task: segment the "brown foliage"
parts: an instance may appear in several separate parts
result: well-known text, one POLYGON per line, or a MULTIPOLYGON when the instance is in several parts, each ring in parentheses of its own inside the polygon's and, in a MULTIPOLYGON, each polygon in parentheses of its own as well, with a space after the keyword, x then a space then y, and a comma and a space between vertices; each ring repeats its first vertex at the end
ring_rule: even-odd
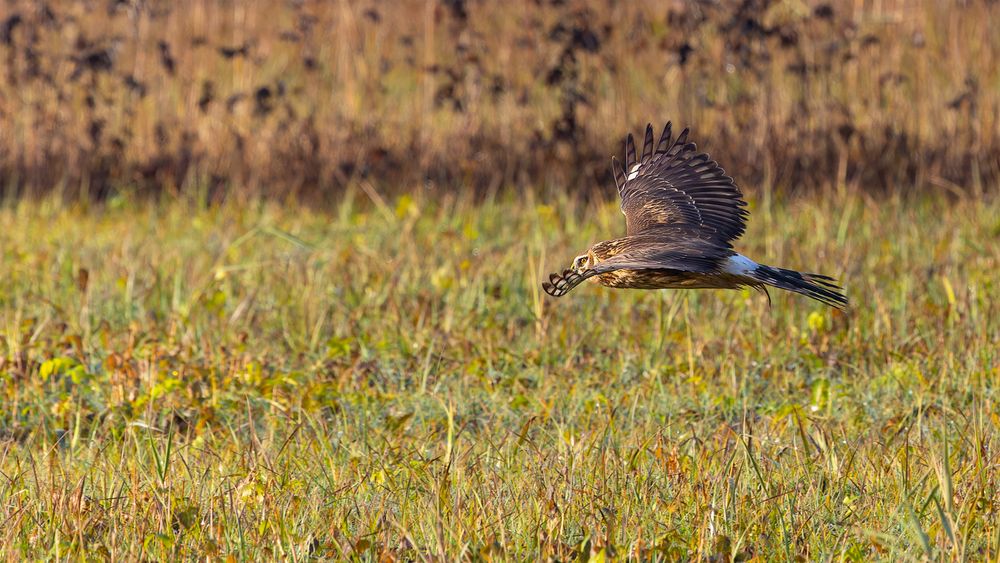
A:
POLYGON ((99 197, 116 190, 170 194, 189 191, 214 199, 237 189, 241 194, 322 198, 361 178, 396 192, 430 186, 458 190, 550 185, 575 189, 609 189, 608 161, 626 131, 668 120, 694 129, 694 137, 743 184, 797 188, 854 184, 870 190, 901 187, 993 185, 1000 175, 1000 37, 989 23, 998 17, 998 2, 786 2, 755 0, 715 3, 641 1, 613 4, 597 0, 486 2, 320 2, 189 0, 181 2, 4 0, 0 16, 0 182, 8 196, 53 191, 99 197))

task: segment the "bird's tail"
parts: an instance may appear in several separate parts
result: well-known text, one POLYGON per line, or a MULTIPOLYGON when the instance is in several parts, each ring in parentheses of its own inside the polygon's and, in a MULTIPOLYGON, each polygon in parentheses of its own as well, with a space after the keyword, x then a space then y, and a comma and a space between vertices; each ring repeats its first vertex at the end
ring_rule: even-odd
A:
POLYGON ((766 292, 765 286, 770 286, 795 292, 809 297, 832 307, 845 310, 849 303, 842 288, 837 285, 834 278, 820 274, 802 273, 791 270, 763 265, 759 265, 745 275, 763 284, 761 288, 766 292))

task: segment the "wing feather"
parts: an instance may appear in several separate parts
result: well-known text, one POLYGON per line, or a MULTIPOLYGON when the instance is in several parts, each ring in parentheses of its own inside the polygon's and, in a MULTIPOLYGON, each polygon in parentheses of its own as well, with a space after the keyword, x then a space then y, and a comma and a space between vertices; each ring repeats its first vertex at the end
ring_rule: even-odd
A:
POLYGON ((688 272, 710 273, 718 271, 720 257, 732 255, 732 251, 717 247, 708 242, 695 239, 690 239, 674 248, 666 249, 656 244, 645 244, 628 252, 611 257, 594 267, 582 272, 566 269, 560 274, 554 273, 549 276, 549 281, 542 284, 544 292, 557 298, 564 295, 587 279, 597 275, 618 270, 657 270, 670 269, 688 272))
POLYGON ((621 209, 626 218, 627 236, 655 231, 665 225, 682 224, 696 227, 697 235, 727 246, 744 233, 747 214, 742 192, 720 166, 706 153, 698 152, 696 144, 688 141, 689 129, 684 129, 675 141, 672 137, 672 125, 668 121, 654 147, 653 127, 647 124, 641 157, 637 161, 635 142, 631 133, 626 137, 625 166, 613 164, 615 178, 621 198, 621 209))
POLYGON ((667 152, 671 143, 672 132, 671 131, 672 127, 669 121, 665 126, 662 132, 655 152, 658 153, 663 153, 667 152))
POLYGON ((653 154, 653 143, 654 145, 653 130, 651 124, 647 124, 641 161, 645 162, 649 161, 653 154))
POLYGON ((612 169, 616 185, 620 194, 626 180, 626 175, 624 171, 624 168, 621 163, 616 157, 612 157, 612 169))

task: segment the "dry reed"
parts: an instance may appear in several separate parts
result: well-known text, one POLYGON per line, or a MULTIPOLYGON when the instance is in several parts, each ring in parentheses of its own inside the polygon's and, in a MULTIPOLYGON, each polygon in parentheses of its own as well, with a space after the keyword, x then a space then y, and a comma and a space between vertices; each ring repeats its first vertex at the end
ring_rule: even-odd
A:
POLYGON ((594 0, 563 2, 374 2, 188 1, 175 3, 6 0, 0 8, 0 178, 7 196, 53 192, 100 197, 116 192, 193 193, 213 200, 230 193, 324 199, 356 181, 370 182, 380 190, 407 191, 422 188, 489 191, 504 187, 585 189, 608 184, 608 157, 618 150, 622 134, 652 121, 694 126, 696 138, 745 185, 800 189, 853 186, 868 190, 921 187, 982 190, 1000 177, 1000 35, 992 32, 1000 3, 975 0, 966 2, 838 1, 827 3, 754 0, 718 3, 641 1, 615 4, 594 0))

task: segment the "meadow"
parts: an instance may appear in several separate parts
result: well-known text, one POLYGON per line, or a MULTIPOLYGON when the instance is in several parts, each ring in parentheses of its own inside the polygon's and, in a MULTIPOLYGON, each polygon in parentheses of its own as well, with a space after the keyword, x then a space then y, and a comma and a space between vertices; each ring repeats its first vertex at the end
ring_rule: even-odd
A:
POLYGON ((571 0, 346 2, 290 1, 0 0, 0 558, 7 560, 473 560, 865 561, 1000 560, 1000 65, 997 2, 822 1, 752 0, 709 2, 571 0), (625 231, 608 165, 626 133, 669 120, 719 161, 745 191, 752 217, 738 250, 763 263, 832 275, 842 282, 853 305, 844 312, 774 290, 772 304, 752 291, 614 291, 586 284, 558 301, 542 293, 541 282, 592 244, 625 231))
POLYGON ((146 559, 213 558, 509 559, 622 557, 697 560, 986 560, 1000 556, 998 357, 1000 203, 937 196, 872 198, 846 193, 817 198, 751 197, 752 220, 742 251, 764 262, 832 273, 842 279, 854 305, 844 314, 794 295, 776 294, 771 308, 758 293, 730 291, 614 291, 587 285, 558 301, 541 294, 539 281, 591 242, 623 228, 615 202, 581 204, 573 198, 470 200, 406 197, 373 200, 352 191, 334 214, 270 203, 212 206, 180 201, 158 205, 117 200, 98 207, 39 201, 7 205, 0 212, 2 351, 0 358, 0 548, 8 560, 26 557, 146 559))

